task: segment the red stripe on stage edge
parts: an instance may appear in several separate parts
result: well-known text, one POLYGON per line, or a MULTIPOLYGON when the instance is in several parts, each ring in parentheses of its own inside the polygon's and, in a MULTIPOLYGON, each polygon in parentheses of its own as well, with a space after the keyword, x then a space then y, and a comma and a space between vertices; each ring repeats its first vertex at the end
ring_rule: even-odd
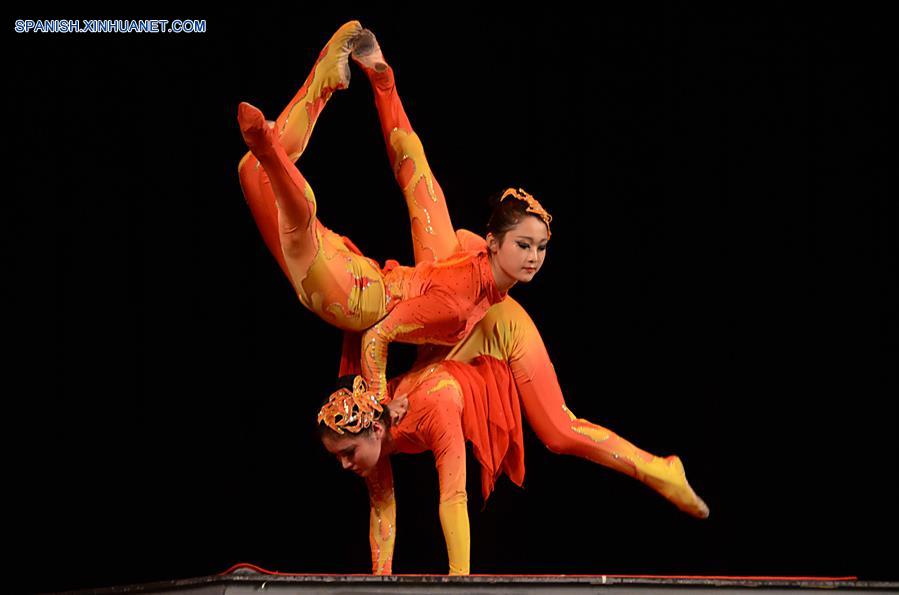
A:
MULTIPOLYGON (((603 577, 619 579, 705 580, 777 581, 817 581, 826 582, 849 581, 858 581, 858 576, 831 577, 781 576, 719 576, 697 575, 631 575, 609 574, 567 574, 563 575, 549 574, 471 574, 475 577, 530 578, 599 578, 603 577)), ((362 577, 373 576, 369 574, 304 573, 287 573, 267 570, 255 565, 246 563, 238 563, 219 575, 228 575, 242 569, 249 570, 265 575, 291 577, 310 576, 349 577, 355 576, 362 577)), ((408 574, 397 574, 393 576, 445 576, 445 575, 408 574)))

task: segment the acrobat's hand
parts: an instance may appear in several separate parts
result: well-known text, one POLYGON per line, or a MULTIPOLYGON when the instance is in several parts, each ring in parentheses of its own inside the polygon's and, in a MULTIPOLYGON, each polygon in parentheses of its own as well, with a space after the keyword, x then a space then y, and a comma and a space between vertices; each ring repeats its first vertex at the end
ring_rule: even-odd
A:
POLYGON ((395 426, 401 422, 408 410, 409 404, 408 397, 404 395, 395 397, 387 406, 388 412, 390 416, 391 425, 395 426))
POLYGON ((377 560, 373 561, 373 575, 392 575, 392 558, 389 558, 385 561, 381 562, 377 560))

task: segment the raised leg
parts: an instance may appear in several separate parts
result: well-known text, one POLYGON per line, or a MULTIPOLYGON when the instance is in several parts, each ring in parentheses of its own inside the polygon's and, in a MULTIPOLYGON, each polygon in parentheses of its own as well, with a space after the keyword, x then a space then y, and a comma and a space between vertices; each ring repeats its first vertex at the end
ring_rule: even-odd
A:
POLYGON ((370 31, 364 30, 359 36, 352 55, 370 80, 385 142, 394 175, 403 193, 409 213, 415 259, 415 263, 438 260, 452 255, 459 247, 451 221, 442 189, 434 177, 425 155, 422 143, 412 128, 396 89, 393 70, 385 60, 375 37, 370 31))
POLYGON ((261 111, 247 103, 242 103, 237 114, 242 134, 255 159, 259 161, 276 207, 276 233, 281 262, 303 304, 328 322, 344 330, 360 331, 371 326, 386 314, 386 298, 382 275, 377 264, 349 248, 341 237, 324 227, 316 216, 316 200, 311 187, 290 159, 277 139, 275 129, 268 125, 261 111))
MULTIPOLYGON (((282 111, 274 123, 276 137, 291 161, 295 162, 305 149, 318 118, 334 91, 347 88, 350 79, 349 56, 363 28, 358 21, 350 21, 337 30, 323 49, 302 87, 282 111)), ((270 182, 257 158, 248 151, 238 164, 239 179, 248 205, 266 244, 286 275, 290 277, 281 249, 277 225, 278 217, 274 194, 270 182)))
POLYGON ((663 458, 648 453, 606 428, 576 417, 567 407, 553 367, 536 326, 521 306, 508 296, 502 303, 494 305, 466 339, 453 349, 448 358, 458 361, 469 361, 480 355, 488 355, 509 362, 528 422, 542 442, 553 452, 578 456, 618 471, 639 480, 659 493, 685 512, 695 517, 707 518, 709 509, 688 484, 680 458, 674 456, 663 458))

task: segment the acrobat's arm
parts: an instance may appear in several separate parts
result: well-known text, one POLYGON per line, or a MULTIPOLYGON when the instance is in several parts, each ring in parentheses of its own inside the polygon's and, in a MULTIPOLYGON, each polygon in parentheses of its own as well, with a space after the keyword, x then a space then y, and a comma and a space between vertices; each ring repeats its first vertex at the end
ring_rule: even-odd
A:
POLYGON ((436 404, 434 412, 422 429, 426 433, 434 455, 438 474, 440 492, 439 515, 446 543, 449 565, 449 575, 468 575, 470 571, 470 530, 467 503, 466 480, 466 460, 465 439, 461 422, 462 390, 458 382, 447 374, 443 377, 437 376, 425 386, 427 398, 434 400, 436 404))
POLYGON ((438 472, 440 476, 441 492, 441 500, 439 506, 439 516, 446 543, 449 565, 449 575, 468 575, 470 571, 470 530, 467 503, 467 494, 464 488, 465 469, 464 464, 464 446, 460 454, 462 463, 461 470, 462 484, 461 489, 449 488, 448 493, 444 494, 444 485, 447 478, 442 472, 438 462, 438 472))
POLYGON ((451 345, 458 341, 466 325, 465 312, 461 311, 458 301, 442 292, 433 291, 426 294, 401 302, 384 318, 365 332, 362 339, 362 375, 368 386, 368 390, 376 395, 379 402, 387 400, 386 373, 388 347, 390 343, 395 342, 418 344, 431 343, 451 345))
POLYGON ((372 557, 372 572, 376 575, 392 575, 392 563, 394 546, 396 534, 396 506, 393 485, 392 470, 389 458, 385 456, 372 471, 366 479, 370 500, 370 530, 369 534, 372 557))

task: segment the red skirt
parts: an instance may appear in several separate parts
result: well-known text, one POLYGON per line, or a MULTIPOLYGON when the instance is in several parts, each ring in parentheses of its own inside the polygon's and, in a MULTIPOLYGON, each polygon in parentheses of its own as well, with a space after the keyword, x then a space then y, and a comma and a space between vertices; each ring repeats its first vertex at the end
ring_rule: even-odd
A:
POLYGON ((482 493, 485 503, 502 471, 518 486, 522 485, 525 473, 523 436, 521 410, 519 394, 507 362, 488 356, 481 356, 467 363, 448 360, 440 363, 460 382, 465 400, 462 416, 463 433, 466 439, 472 443, 474 455, 481 465, 482 493))

